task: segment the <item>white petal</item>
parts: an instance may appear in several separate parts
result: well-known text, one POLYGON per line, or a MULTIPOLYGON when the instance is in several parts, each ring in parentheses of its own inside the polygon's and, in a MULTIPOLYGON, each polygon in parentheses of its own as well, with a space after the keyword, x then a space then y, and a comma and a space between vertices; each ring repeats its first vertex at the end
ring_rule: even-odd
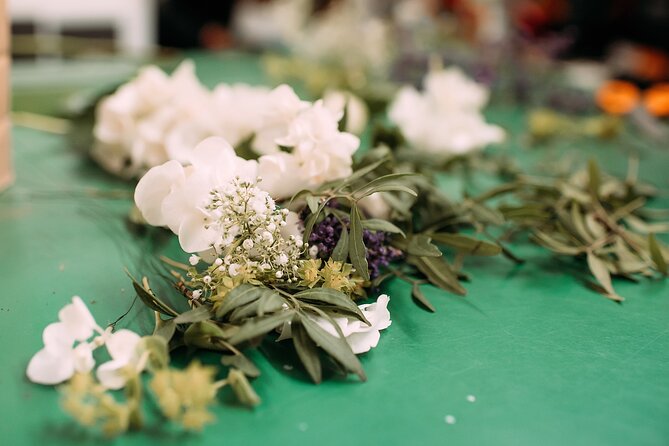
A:
POLYGON ((303 235, 303 231, 301 219, 297 213, 290 211, 286 216, 286 225, 280 228, 280 232, 284 239, 288 239, 291 235, 298 239, 302 239, 303 235))
POLYGON ((65 324, 60 322, 50 324, 44 329, 42 337, 45 348, 53 354, 63 354, 67 353, 71 350, 75 340, 65 324))
POLYGON ((110 336, 105 345, 109 353, 113 360, 125 362, 128 363, 135 354, 137 346, 141 339, 139 335, 127 329, 121 329, 110 336))
POLYGON ((380 333, 377 329, 363 332, 354 333, 347 337, 346 339, 352 350, 356 354, 360 354, 368 351, 372 348, 376 347, 379 341, 380 337, 380 333))
POLYGON ((127 362, 114 360, 103 363, 96 369, 96 375, 99 382, 105 387, 109 389, 120 389, 124 387, 127 381, 123 369, 127 364, 127 362))
POLYGON ((95 364, 92 353, 92 349, 90 345, 85 343, 77 345, 70 353, 74 367, 77 372, 85 373, 90 372, 93 368, 95 364))
POLYGON ((179 162, 172 160, 160 166, 155 167, 149 170, 140 180, 136 188, 134 196, 135 202, 140 211, 148 223, 155 226, 163 226, 168 224, 162 210, 162 205, 164 200, 170 193, 175 185, 182 183, 185 179, 184 169, 179 162))
POLYGON ((61 383, 67 380, 73 375, 75 370, 73 361, 71 355, 56 355, 43 348, 33 356, 28 365, 26 375, 33 382, 41 384, 52 385, 61 383))
POLYGON ((212 227, 206 228, 206 216, 195 208, 192 213, 186 216, 182 221, 178 231, 179 241, 183 250, 188 253, 194 253, 208 250, 220 236, 216 230, 212 227))
POLYGON ((97 325, 92 315, 80 297, 74 296, 71 303, 61 309, 58 316, 60 320, 67 328, 74 339, 81 341, 88 339, 93 333, 94 328, 98 326, 97 325))

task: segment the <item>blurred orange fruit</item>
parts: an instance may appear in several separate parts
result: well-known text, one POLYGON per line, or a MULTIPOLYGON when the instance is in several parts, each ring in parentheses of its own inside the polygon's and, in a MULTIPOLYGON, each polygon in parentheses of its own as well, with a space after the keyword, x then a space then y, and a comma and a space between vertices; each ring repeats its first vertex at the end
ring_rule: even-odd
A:
POLYGON ((669 83, 661 83, 653 86, 645 92, 643 102, 648 113, 657 117, 665 117, 669 116, 669 83))
POLYGON ((617 80, 611 80, 603 84, 596 93, 596 101, 598 106, 607 113, 615 115, 622 115, 630 112, 636 107, 640 99, 640 91, 637 86, 629 82, 617 80))

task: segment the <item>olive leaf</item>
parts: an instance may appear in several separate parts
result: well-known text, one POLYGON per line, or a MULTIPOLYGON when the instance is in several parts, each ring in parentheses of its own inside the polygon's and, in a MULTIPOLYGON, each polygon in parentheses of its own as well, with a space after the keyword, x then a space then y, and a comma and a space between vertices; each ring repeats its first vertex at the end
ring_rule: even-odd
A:
POLYGON ((401 234, 404 237, 406 237, 405 233, 398 227, 392 223, 388 221, 381 219, 367 219, 362 221, 363 228, 375 231, 380 231, 384 232, 401 234))
POLYGON ((416 234, 408 238, 408 242, 406 246, 406 252, 411 255, 418 256, 441 257, 442 253, 438 247, 431 243, 431 235, 423 234, 416 234))
POLYGON ((261 373, 254 363, 244 355, 240 353, 236 354, 230 355, 223 355, 221 358, 221 362, 224 366, 233 367, 239 370, 249 377, 254 378, 258 377, 261 373))
POLYGON ((462 234, 440 233, 431 233, 430 236, 435 242, 443 244, 463 253, 470 255, 487 256, 492 256, 500 254, 503 250, 500 246, 490 242, 462 234))
POLYGON ((650 255, 657 268, 660 273, 666 276, 668 273, 668 266, 666 261, 663 255, 659 244, 656 239, 654 234, 650 233, 648 237, 648 242, 650 255))
POLYGON ((266 290, 266 288, 256 286, 248 284, 241 284, 227 293, 223 302, 216 311, 216 318, 220 319, 236 308, 250 303, 260 298, 266 290))
POLYGON ((309 337, 315 342, 315 344, 324 350, 350 372, 356 374, 362 381, 366 381, 366 376, 358 359, 344 338, 338 336, 334 336, 328 332, 315 322, 307 317, 302 317, 300 320, 309 337))
POLYGON ((436 312, 436 309, 431 303, 425 296, 421 290, 419 283, 413 283, 412 288, 412 297, 426 308, 431 312, 436 312))
POLYGON ((173 322, 177 324, 198 322, 210 319, 212 316, 211 307, 208 305, 201 305, 193 309, 180 314, 175 318, 174 317, 173 322))
POLYGON ((247 320, 243 325, 241 325, 239 330, 230 337, 228 341, 234 345, 244 342, 267 333, 279 327, 285 322, 290 321, 296 312, 293 310, 283 310, 270 315, 247 320))
POLYGON ((340 291, 328 288, 312 288, 294 294, 293 297, 301 301, 305 301, 311 303, 323 304, 341 308, 353 314, 361 321, 371 326, 359 308, 348 295, 340 291))
POLYGON ((363 239, 363 230, 359 210, 355 204, 351 207, 350 216, 350 230, 349 253, 349 257, 353 266, 361 277, 365 280, 370 280, 368 268, 368 263, 366 257, 366 248, 363 239))
POLYGON ((606 292, 606 296, 613 300, 620 301, 625 300, 617 294, 613 288, 610 273, 605 263, 591 251, 587 251, 587 262, 590 270, 599 283, 606 292))
POLYGON ((465 295, 466 291, 459 282, 457 275, 443 257, 430 257, 408 256, 407 261, 418 269, 434 285, 444 290, 460 295, 465 295))
POLYGON ((294 347, 299 358, 313 382, 319 384, 322 380, 322 368, 318 350, 316 344, 309 336, 306 330, 300 322, 295 321, 291 324, 292 338, 294 347))
POLYGON ((332 252, 331 256, 332 260, 341 262, 345 262, 348 257, 349 249, 349 238, 348 231, 345 226, 342 226, 340 237, 332 252))

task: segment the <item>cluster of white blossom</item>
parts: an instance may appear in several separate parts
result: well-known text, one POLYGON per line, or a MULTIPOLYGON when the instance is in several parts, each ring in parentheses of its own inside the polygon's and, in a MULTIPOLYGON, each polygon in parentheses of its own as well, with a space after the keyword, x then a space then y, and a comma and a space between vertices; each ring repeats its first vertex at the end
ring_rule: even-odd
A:
MULTIPOLYGON (((297 216, 286 209, 279 209, 268 193, 258 188, 256 184, 236 178, 210 192, 211 200, 205 209, 211 217, 207 227, 214 230, 218 237, 212 245, 216 258, 213 263, 224 276, 234 278, 241 274, 259 279, 265 276, 272 280, 278 279, 290 283, 297 279, 298 263, 305 250, 300 231, 295 220, 297 216), (288 220, 293 225, 288 229, 288 220)), ((200 260, 196 257, 191 257, 191 262, 200 260)))
POLYGON ((440 156, 449 156, 463 154, 480 149, 490 144, 502 142, 505 134, 500 127, 486 122, 481 112, 488 100, 489 93, 486 88, 470 79, 458 68, 430 72, 424 79, 424 89, 422 93, 410 86, 404 86, 395 97, 388 111, 390 120, 396 124, 411 147, 418 151, 440 156))
POLYGON ((119 88, 117 92, 100 102, 94 131, 96 142, 92 154, 104 167, 117 174, 129 177, 142 175, 151 168, 172 160, 184 165, 191 163, 193 148, 207 137, 220 136, 234 146, 250 140, 252 149, 259 154, 257 171, 264 179, 262 186, 275 199, 287 198, 303 188, 314 188, 325 182, 345 177, 351 174, 352 155, 359 148, 359 138, 351 133, 339 131, 338 124, 347 109, 347 127, 362 133, 366 119, 366 112, 360 101, 349 94, 331 93, 325 101, 310 102, 301 100, 289 86, 283 85, 272 90, 262 87, 220 84, 211 92, 201 86, 194 74, 193 63, 185 62, 169 77, 155 67, 144 68, 137 78, 119 88))
MULTIPOLYGON (((259 161, 245 160, 235 154, 234 149, 222 138, 210 136, 190 151, 186 167, 174 160, 153 168, 139 181, 135 193, 135 201, 140 211, 148 223, 155 226, 167 226, 177 235, 184 251, 191 253, 200 253, 210 261, 216 256, 232 246, 239 235, 253 227, 268 227, 274 242, 279 243, 275 231, 280 231, 287 240, 292 236, 297 240, 301 236, 298 225, 299 219, 295 213, 274 213, 276 206, 271 193, 265 189, 265 179, 259 161), (254 185, 261 176, 259 186, 254 185)), ((270 181, 277 183, 279 172, 268 171, 270 181)))
POLYGON ((101 384, 110 389, 118 389, 124 387, 128 377, 127 368, 131 367, 137 374, 146 367, 147 355, 142 350, 139 335, 127 329, 122 329, 112 333, 111 328, 103 329, 99 326, 81 298, 75 295, 71 303, 62 308, 58 315, 59 321, 48 325, 43 332, 44 347, 33 356, 27 367, 27 376, 31 381, 41 384, 58 384, 68 380, 76 373, 88 373, 96 366, 92 351, 104 345, 112 359, 97 367, 96 374, 101 384))

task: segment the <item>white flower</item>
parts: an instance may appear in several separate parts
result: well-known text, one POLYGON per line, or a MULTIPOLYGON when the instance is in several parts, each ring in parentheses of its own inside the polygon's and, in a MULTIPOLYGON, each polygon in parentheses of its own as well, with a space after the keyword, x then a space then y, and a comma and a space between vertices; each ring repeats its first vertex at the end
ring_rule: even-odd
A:
POLYGON ((415 150, 442 156, 463 154, 480 149, 490 144, 501 142, 504 138, 504 132, 500 127, 486 123, 481 111, 488 98, 488 92, 484 87, 466 78, 459 69, 451 69, 428 74, 424 80, 425 91, 421 94, 412 87, 405 86, 398 92, 389 109, 388 116, 399 128, 405 138, 415 150))
POLYGON ((208 225, 214 218, 205 208, 211 199, 210 193, 217 188, 226 186, 229 182, 238 177, 244 180, 251 181, 257 177, 257 162, 243 159, 237 156, 232 148, 223 138, 211 137, 203 141, 192 150, 189 159, 191 165, 185 168, 175 161, 171 161, 151 169, 139 182, 135 191, 135 203, 148 223, 157 226, 168 226, 174 233, 179 235, 179 241, 185 252, 206 252, 217 240, 220 235, 216 230, 208 225))
MULTIPOLYGON (((370 326, 356 319, 343 317, 334 319, 344 335, 354 354, 360 354, 368 351, 372 348, 376 347, 380 338, 380 330, 384 330, 391 325, 390 313, 387 308, 389 297, 384 294, 379 296, 376 302, 371 304, 360 305, 359 307, 370 323, 370 326)), ((315 321, 324 329, 334 336, 338 336, 337 331, 328 320, 314 317, 315 321)))
POLYGON ((262 116, 260 125, 256 132, 252 145, 254 150, 261 154, 271 154, 279 151, 276 139, 282 137, 287 131, 290 124, 298 115, 303 110, 309 106, 309 102, 300 100, 292 88, 286 85, 280 85, 270 92, 262 116))
POLYGON ((74 296, 71 304, 66 305, 59 313, 59 322, 48 325, 43 332, 43 338, 44 348, 34 355, 28 365, 27 376, 31 381, 42 384, 58 384, 68 379, 76 372, 84 373, 93 369, 95 363, 92 356, 92 352, 97 345, 85 342, 96 332, 105 333, 97 324, 81 298, 74 296))
MULTIPOLYGON (((364 353, 377 346, 380 339, 380 331, 388 328, 391 324, 390 313, 387 307, 390 298, 385 294, 379 296, 375 303, 359 305, 359 307, 371 325, 368 325, 358 319, 345 317, 333 318, 334 321, 342 331, 346 341, 352 349, 353 353, 358 354, 364 353)), ((326 331, 333 336, 338 337, 339 335, 336 329, 328 319, 323 318, 316 316, 308 316, 315 322, 326 331)), ((282 326, 280 338, 279 336, 278 340, 289 339, 292 335, 289 322, 282 326)))
POLYGON ((125 386, 127 379, 127 374, 123 371, 127 367, 134 367, 137 373, 141 372, 146 364, 146 362, 141 360, 141 353, 137 348, 140 342, 141 338, 138 334, 126 329, 122 329, 109 336, 105 344, 108 351, 112 359, 100 365, 96 371, 96 375, 101 384, 107 388, 112 389, 119 389, 125 386))
POLYGON ((184 61, 170 77, 154 66, 144 67, 136 78, 120 87, 115 93, 100 102, 96 111, 96 123, 94 128, 95 144, 91 154, 102 166, 114 173, 128 177, 140 175, 149 168, 167 161, 169 157, 165 146, 167 135, 171 129, 177 125, 194 119, 203 113, 207 113, 209 94, 196 78, 192 62, 184 61))
POLYGON ((346 131, 356 135, 361 135, 365 129, 369 120, 369 112, 365 103, 357 96, 349 92, 337 90, 333 90, 326 93, 323 98, 324 105, 336 115, 340 115, 344 111, 346 121, 344 127, 346 131))

